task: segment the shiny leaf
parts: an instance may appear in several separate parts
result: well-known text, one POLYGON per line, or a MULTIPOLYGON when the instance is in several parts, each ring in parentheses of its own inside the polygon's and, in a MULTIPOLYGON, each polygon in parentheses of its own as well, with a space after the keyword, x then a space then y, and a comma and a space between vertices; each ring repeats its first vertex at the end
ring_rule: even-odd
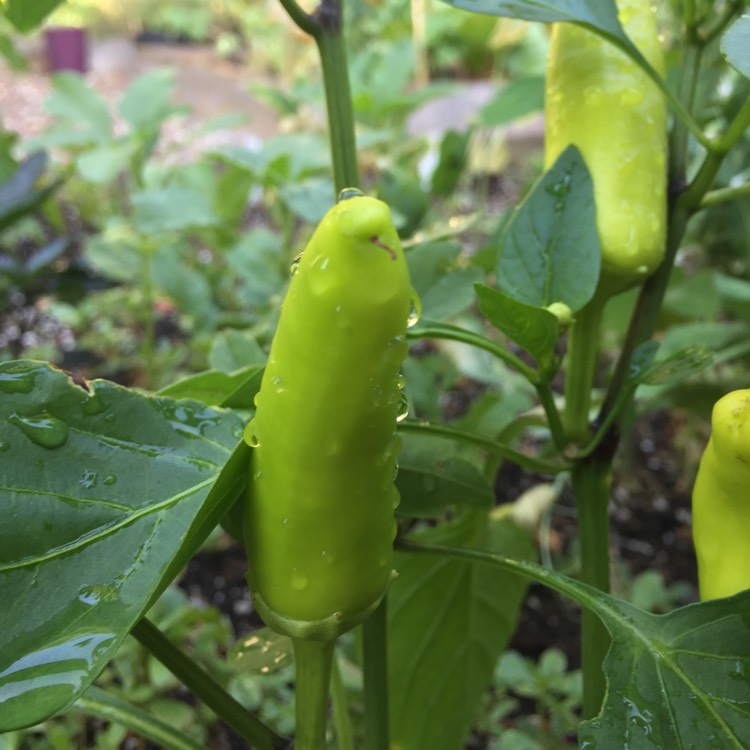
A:
POLYGON ((63 372, 45 364, 26 361, 0 364, 0 467, 3 522, 0 528, 0 585, 5 603, 0 616, 0 732, 32 725, 64 709, 80 695, 110 659, 127 633, 168 582, 172 580, 241 490, 248 457, 239 443, 244 421, 234 413, 218 411, 197 402, 142 395, 102 380, 89 383, 89 392, 75 385, 63 372))
POLYGON ((614 641, 603 666, 609 679, 605 704, 599 716, 581 725, 579 732, 579 750, 607 750, 626 747, 630 750, 662 750, 666 748, 683 748, 687 750, 741 750, 750 747, 750 591, 736 597, 687 606, 665 615, 652 615, 614 598, 600 595, 606 614, 602 617, 614 641))
POLYGON ((527 305, 542 307, 558 302, 566 303, 574 313, 591 299, 598 281, 601 254, 597 230, 593 188, 590 175, 581 154, 573 145, 561 154, 553 165, 538 181, 531 192, 515 211, 501 238, 501 248, 497 266, 497 287, 506 295, 527 305))

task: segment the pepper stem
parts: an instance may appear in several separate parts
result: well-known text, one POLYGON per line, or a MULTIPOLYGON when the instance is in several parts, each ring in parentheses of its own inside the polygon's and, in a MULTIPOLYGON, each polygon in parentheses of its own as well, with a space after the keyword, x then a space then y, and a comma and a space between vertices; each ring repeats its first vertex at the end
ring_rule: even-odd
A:
POLYGON ((329 692, 335 640, 318 641, 293 638, 296 673, 295 707, 296 725, 295 750, 326 750, 326 730, 329 692))

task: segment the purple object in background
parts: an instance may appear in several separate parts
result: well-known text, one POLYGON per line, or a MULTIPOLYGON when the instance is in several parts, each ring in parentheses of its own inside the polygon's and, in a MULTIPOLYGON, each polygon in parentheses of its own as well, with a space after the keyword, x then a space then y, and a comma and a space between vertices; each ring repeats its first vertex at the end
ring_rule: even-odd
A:
POLYGON ((46 43, 48 66, 50 72, 69 70, 84 73, 88 70, 87 39, 85 29, 70 27, 53 27, 46 30, 46 43))

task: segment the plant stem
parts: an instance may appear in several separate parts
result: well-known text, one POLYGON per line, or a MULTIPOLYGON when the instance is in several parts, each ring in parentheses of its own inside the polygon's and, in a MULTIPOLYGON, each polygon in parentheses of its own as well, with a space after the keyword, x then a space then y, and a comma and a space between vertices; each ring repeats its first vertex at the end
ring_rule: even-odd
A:
POLYGON ((227 725, 258 750, 284 750, 289 747, 287 741, 250 713, 193 660, 174 644, 152 623, 143 617, 133 628, 131 633, 140 643, 187 687, 221 718, 227 725))
POLYGON ((354 744, 351 720, 348 711, 348 702, 341 674, 339 659, 334 657, 331 678, 331 692, 333 715, 338 750, 354 750, 354 744))
POLYGON ((705 194, 700 203, 700 209, 708 208, 717 205, 742 197, 750 196, 750 182, 746 182, 739 185, 725 187, 710 191, 705 194))
MULTIPOLYGON (((608 508, 610 484, 609 479, 610 461, 600 461, 595 457, 577 463, 572 472, 572 483, 578 518, 581 565, 581 581, 607 593, 610 585, 609 564, 609 529, 608 508)), ((596 615, 588 610, 583 610, 581 624, 581 654, 584 689, 583 702, 583 718, 593 717, 599 712, 606 689, 606 679, 601 665, 611 642, 608 632, 596 615)))
POLYGON ((140 247, 142 268, 141 273, 141 286, 143 298, 142 313, 142 322, 144 329, 141 347, 141 354, 145 369, 146 388, 152 388, 154 384, 155 321, 154 308, 154 300, 152 270, 152 255, 149 247, 140 247))
POLYGON ((365 750, 388 750, 389 746, 388 682, 387 671, 387 598, 384 598, 374 612, 362 625, 363 643, 364 692, 365 710, 364 727, 365 735, 365 750))
POLYGON ((555 463, 547 462, 511 449, 503 444, 476 434, 456 429, 447 425, 438 425, 423 421, 406 420, 398 424, 398 432, 406 432, 428 434, 477 446, 486 450, 494 455, 508 460, 532 471, 548 474, 557 474, 572 468, 569 463, 555 463))
POLYGON ((451 340, 477 347, 492 354, 520 373, 533 384, 540 382, 538 373, 506 348, 480 334, 449 324, 433 322, 426 322, 407 331, 407 338, 412 339, 430 338, 435 339, 451 340))
POLYGON ((280 0, 280 2, 290 17, 301 30, 311 35, 315 35, 317 28, 317 24, 314 17, 303 10, 295 0, 280 0))
POLYGON ((565 403, 563 422, 568 441, 582 444, 588 442, 590 434, 589 412, 599 352, 599 331, 605 300, 597 295, 578 312, 570 331, 568 342, 568 361, 565 379, 565 403))
POLYGON ((326 750, 326 731, 331 672, 336 640, 319 641, 293 638, 296 674, 295 694, 296 733, 294 746, 295 750, 326 750))
POLYGON ((341 2, 331 2, 327 4, 321 3, 319 10, 320 25, 315 37, 321 62, 325 92, 330 143, 336 195, 345 188, 358 186, 359 182, 353 109, 349 81, 341 2), (324 7, 329 9, 324 15, 320 14, 324 7))

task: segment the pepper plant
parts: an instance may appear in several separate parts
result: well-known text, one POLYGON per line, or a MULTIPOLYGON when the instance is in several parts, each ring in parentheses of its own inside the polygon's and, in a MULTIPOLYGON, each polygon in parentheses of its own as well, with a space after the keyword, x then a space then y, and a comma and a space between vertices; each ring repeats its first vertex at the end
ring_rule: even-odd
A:
MULTIPOLYGON (((526 580, 541 583, 582 605, 583 717, 577 729, 580 748, 749 748, 750 593, 733 583, 701 586, 710 598, 657 617, 609 594, 608 506, 612 463, 627 416, 640 386, 671 384, 712 365, 711 348, 695 345, 661 357, 654 338, 675 259, 693 215, 750 192, 746 182, 721 184, 721 171, 750 124, 750 102, 702 127, 696 93, 703 63, 720 43, 726 80, 740 93, 748 91, 750 24, 741 1, 683 0, 675 29, 681 61, 675 80, 665 80, 654 17, 648 2, 601 0, 449 0, 456 8, 553 25, 547 109, 550 120, 546 170, 499 232, 494 267, 474 288, 483 327, 431 318, 432 301, 410 316, 406 266, 418 272, 424 247, 401 248, 385 204, 361 196, 341 2, 325 0, 311 13, 292 0, 281 0, 291 17, 318 45, 325 84, 334 184, 343 197, 316 232, 293 278, 267 368, 201 374, 151 395, 98 380, 80 385, 43 362, 17 361, 0 364, 0 466, 3 478, 0 577, 6 604, 0 617, 0 732, 30 726, 77 703, 100 715, 115 715, 166 747, 195 748, 196 742, 96 691, 92 683, 130 633, 253 747, 286 748, 290 742, 248 710, 149 621, 149 609, 219 523, 248 547, 250 587, 262 618, 295 641, 298 686, 296 748, 310 750, 326 747, 329 682, 337 747, 354 748, 341 676, 331 659, 336 635, 360 621, 364 685, 363 747, 370 750, 462 747, 496 661, 513 630, 526 580), (527 382, 538 403, 480 429, 399 415, 397 367, 404 353, 403 335, 413 343, 424 339, 466 345, 527 382), (494 507, 493 482, 503 461, 553 477, 569 477, 576 500, 581 556, 578 580, 536 563, 529 535, 494 507), (601 313, 627 286, 639 289, 621 349, 603 388, 599 379, 601 313), (390 583, 394 457, 400 442, 394 566, 400 575, 390 583)), ((744 475, 735 465, 719 466, 724 443, 716 436, 696 491, 696 539, 706 554, 721 548, 710 513, 723 514, 744 475)), ((743 549, 708 572, 720 578, 747 561, 743 549)))

